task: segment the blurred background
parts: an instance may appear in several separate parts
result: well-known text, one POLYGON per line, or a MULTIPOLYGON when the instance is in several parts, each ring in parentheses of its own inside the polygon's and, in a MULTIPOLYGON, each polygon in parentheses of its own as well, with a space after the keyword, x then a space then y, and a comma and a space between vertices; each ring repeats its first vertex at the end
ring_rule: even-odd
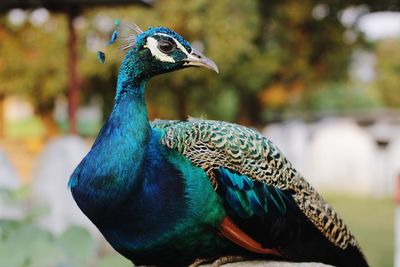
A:
POLYGON ((68 191, 67 182, 70 174, 90 148, 104 120, 112 109, 117 73, 123 54, 116 46, 106 47, 117 19, 127 23, 134 22, 144 29, 153 26, 166 26, 175 30, 217 63, 220 69, 220 75, 201 69, 190 69, 154 78, 149 85, 146 94, 150 118, 184 119, 188 116, 230 121, 255 128, 276 143, 298 169, 326 198, 344 218, 358 239, 372 267, 389 267, 394 265, 394 236, 395 190, 400 173, 400 11, 400 2, 392 0, 370 1, 352 0, 344 1, 303 0, 270 1, 260 0, 195 0, 187 1, 165 0, 123 0, 117 1, 95 0, 45 0, 25 1, 1 0, 0 5, 0 267, 123 267, 132 265, 107 246, 98 232, 77 208, 68 191), (107 52, 106 64, 100 64, 95 56, 98 49, 107 52))

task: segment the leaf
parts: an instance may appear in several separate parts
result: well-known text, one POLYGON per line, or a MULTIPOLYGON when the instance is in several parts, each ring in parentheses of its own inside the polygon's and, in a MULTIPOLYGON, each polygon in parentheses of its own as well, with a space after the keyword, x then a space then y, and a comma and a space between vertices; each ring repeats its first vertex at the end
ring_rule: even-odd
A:
POLYGON ((18 267, 22 266, 25 261, 26 257, 25 257, 24 253, 21 253, 21 249, 20 247, 16 247, 15 244, 9 243, 11 242, 1 240, 0 243, 0 267, 18 267))
POLYGON ((95 241, 87 230, 81 227, 75 226, 71 226, 63 233, 59 240, 59 244, 60 244, 69 260, 73 263, 81 263, 87 265, 91 261, 95 254, 98 246, 96 241, 95 241))
POLYGON ((0 244, 0 266, 17 267, 25 266, 28 262, 30 267, 42 267, 53 266, 63 259, 62 252, 57 247, 51 234, 33 225, 24 223, 19 223, 15 227, 5 228, 4 238, 0 244))
POLYGON ((49 267, 56 266, 60 263, 64 261, 66 257, 61 249, 54 240, 43 239, 39 239, 34 242, 30 252, 29 259, 29 263, 30 263, 29 267, 49 267))
POLYGON ((95 266, 98 267, 132 267, 132 263, 121 255, 116 254, 114 255, 109 255, 104 257, 99 260, 97 265, 95 266))

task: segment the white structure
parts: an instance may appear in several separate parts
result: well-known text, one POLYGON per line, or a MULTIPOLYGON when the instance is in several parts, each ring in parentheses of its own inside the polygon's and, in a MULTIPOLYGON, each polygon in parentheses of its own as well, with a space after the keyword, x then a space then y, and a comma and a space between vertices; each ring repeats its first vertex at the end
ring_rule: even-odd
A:
POLYGON ((321 189, 350 192, 369 193, 376 191, 377 180, 376 151, 375 140, 363 129, 350 120, 344 119, 329 119, 316 124, 312 134, 311 141, 308 146, 306 176, 312 184, 321 189))
POLYGON ((73 224, 82 226, 90 230, 94 235, 98 235, 98 231, 94 226, 79 209, 73 199, 70 191, 67 185, 70 176, 75 168, 86 154, 88 150, 87 146, 81 138, 74 136, 68 136, 55 139, 49 142, 39 157, 38 163, 33 175, 32 185, 34 197, 34 201, 40 202, 39 204, 49 208, 49 214, 40 221, 41 225, 55 233, 58 234, 65 230, 69 225, 73 224))
POLYGON ((30 103, 25 99, 18 97, 7 97, 5 103, 5 119, 10 121, 24 119, 32 117, 34 113, 32 104, 30 103))
POLYGON ((4 152, 0 150, 0 188, 13 189, 17 189, 20 185, 20 180, 17 174, 16 169, 12 165, 8 158, 4 152))
POLYGON ((367 129, 369 133, 373 136, 376 141, 381 144, 379 147, 377 157, 377 161, 379 169, 378 172, 379 185, 380 193, 389 194, 393 194, 395 185, 395 179, 400 173, 400 128, 399 124, 392 120, 385 118, 387 119, 382 119, 367 129))
MULTIPOLYGON (((20 180, 14 167, 8 159, 5 153, 0 150, 0 189, 13 190, 19 188, 20 184, 20 180)), ((8 203, 4 200, 0 193, 0 218, 5 219, 18 219, 22 217, 24 213, 22 208, 17 206, 12 205, 12 203, 8 203)))
POLYGON ((400 128, 396 130, 393 125, 379 123, 367 129, 358 126, 353 119, 339 118, 329 118, 310 125, 300 121, 292 121, 268 125, 261 133, 275 143, 299 172, 315 187, 320 190, 369 194, 377 196, 387 195, 393 193, 394 179, 400 172, 400 134, 400 128), (390 144, 388 148, 376 146, 376 140, 389 140, 390 144))

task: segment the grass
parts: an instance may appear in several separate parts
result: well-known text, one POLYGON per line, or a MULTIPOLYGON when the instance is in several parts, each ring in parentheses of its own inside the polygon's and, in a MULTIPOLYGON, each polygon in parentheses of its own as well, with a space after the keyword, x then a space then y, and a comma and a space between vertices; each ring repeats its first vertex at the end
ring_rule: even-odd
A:
MULTIPOLYGON (((79 120, 77 126, 79 135, 86 137, 92 137, 97 135, 102 125, 102 122, 98 121, 99 122, 89 121, 85 121, 79 120)), ((68 133, 69 126, 67 121, 62 121, 64 122, 59 123, 59 128, 60 126, 61 133, 66 134, 68 133)))
POLYGON ((394 210, 395 206, 393 200, 389 198, 381 199, 369 197, 329 194, 324 194, 325 198, 335 209, 342 217, 358 240, 364 252, 371 267, 392 267, 394 255, 394 210))
POLYGON ((40 119, 36 117, 35 117, 24 119, 12 121, 6 121, 5 130, 5 132, 6 136, 14 138, 40 137, 44 135, 45 133, 45 129, 40 119))
MULTIPOLYGON (((12 121, 7 121, 5 127, 5 133, 7 137, 16 138, 39 138, 44 136, 46 132, 46 129, 41 120, 37 117, 33 117, 29 118, 12 121)), ((96 136, 101 126, 101 122, 83 121, 79 119, 78 126, 78 131, 81 136, 96 136)), ((64 122, 59 123, 60 134, 68 134, 68 122, 64 121, 64 122)))

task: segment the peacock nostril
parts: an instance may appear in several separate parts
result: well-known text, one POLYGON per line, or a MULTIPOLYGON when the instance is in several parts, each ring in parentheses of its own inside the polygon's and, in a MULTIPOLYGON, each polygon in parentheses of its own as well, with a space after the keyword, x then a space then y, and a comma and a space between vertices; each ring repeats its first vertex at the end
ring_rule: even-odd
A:
POLYGON ((197 58, 200 59, 203 57, 196 51, 192 51, 191 55, 192 55, 197 58))

